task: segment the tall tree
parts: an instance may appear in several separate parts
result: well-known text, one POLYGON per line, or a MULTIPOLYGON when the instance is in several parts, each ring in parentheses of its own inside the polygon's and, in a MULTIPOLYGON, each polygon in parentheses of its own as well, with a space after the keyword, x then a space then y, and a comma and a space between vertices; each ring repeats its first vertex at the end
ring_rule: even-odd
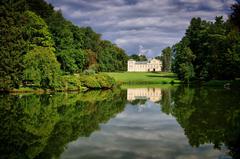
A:
POLYGON ((45 22, 41 17, 30 11, 27 11, 23 13, 26 18, 26 23, 27 23, 25 27, 24 36, 25 40, 29 43, 29 48, 30 50, 37 46, 49 47, 53 47, 54 45, 54 41, 52 40, 52 36, 49 31, 48 28, 47 24, 45 22))
POLYGON ((206 52, 206 46, 204 42, 205 41, 206 41, 208 37, 207 30, 205 30, 209 27, 210 23, 201 19, 202 18, 193 18, 190 23, 190 25, 186 31, 186 35, 184 36, 188 39, 189 43, 188 46, 192 51, 196 58, 195 59, 193 62, 193 65, 195 73, 196 78, 201 79, 207 78, 206 77, 208 72, 206 70, 206 61, 208 56, 208 52, 206 52))
POLYGON ((162 71, 166 72, 170 72, 171 70, 172 56, 172 49, 169 47, 168 47, 164 49, 163 48, 161 57, 162 65, 162 71))
POLYGON ((9 3, 9 1, 1 1, 0 10, 0 45, 0 53, 1 51, 0 58, 0 89, 5 89, 14 88, 18 87, 21 81, 24 67, 23 62, 23 56, 26 52, 27 45, 23 35, 25 28, 26 20, 24 16, 19 12, 14 9, 18 6, 22 6, 20 2, 12 1, 12 3, 9 3))
POLYGON ((24 58, 24 63, 26 68, 24 72, 25 79, 29 80, 33 80, 35 84, 39 85, 42 87, 49 88, 53 87, 52 88, 56 87, 60 69, 60 66, 56 58, 56 57, 51 48, 38 46, 39 47, 36 47, 25 55, 24 58))
POLYGON ((54 43, 51 36, 50 32, 48 31, 48 27, 44 20, 41 17, 30 11, 25 11, 24 14, 26 18, 27 23, 25 27, 24 35, 26 41, 29 45, 27 54, 24 57, 24 62, 25 66, 24 73, 24 79, 31 80, 33 80, 35 84, 37 84, 41 86, 42 87, 54 87, 56 82, 59 75, 59 65, 56 59, 56 57, 54 53, 55 49, 54 48, 54 43))
POLYGON ((236 3, 232 5, 231 10, 232 8, 232 12, 230 16, 230 20, 231 20, 233 24, 237 26, 239 31, 240 31, 240 1, 238 0, 237 1, 236 3))
POLYGON ((196 76, 195 75, 195 74, 193 66, 193 61, 195 60, 195 56, 191 50, 188 46, 189 40, 186 38, 183 39, 183 40, 174 46, 174 59, 173 63, 174 63, 173 71, 176 73, 177 73, 179 79, 180 79, 187 83, 196 76))
POLYGON ((27 9, 34 12, 38 15, 45 20, 49 18, 54 12, 54 8, 50 3, 49 5, 46 1, 42 0, 24 0, 26 1, 26 5, 27 9))

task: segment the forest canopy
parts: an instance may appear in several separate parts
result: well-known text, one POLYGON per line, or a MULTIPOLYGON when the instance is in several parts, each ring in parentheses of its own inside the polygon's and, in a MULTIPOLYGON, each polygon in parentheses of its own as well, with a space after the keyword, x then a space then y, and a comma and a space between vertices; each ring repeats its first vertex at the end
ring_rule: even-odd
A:
MULTIPOLYGON (((54 7, 43 0, 2 0, 0 3, 0 31, 1 35, 0 40, 1 43, 0 48, 0 76, 1 74, 0 88, 17 88, 22 80, 27 80, 36 80, 41 83, 39 80, 43 79, 53 84, 53 77, 46 77, 46 74, 42 72, 40 73, 38 68, 35 73, 34 67, 40 66, 41 60, 46 61, 54 61, 51 66, 47 66, 46 68, 50 67, 55 73, 66 74, 71 74, 80 73, 86 70, 92 70, 93 72, 114 71, 125 71, 128 58, 124 50, 109 41, 103 40, 100 34, 96 33, 91 27, 79 27, 64 18, 60 10, 58 11, 54 10, 54 7), (48 56, 43 56, 44 51, 47 51, 48 56), (29 70, 32 70, 33 75, 29 76, 29 70), (50 55, 51 59, 47 59, 50 55), (35 54, 34 51, 38 51, 35 54), (34 57, 29 56, 34 55, 34 57)), ((41 66, 45 67, 42 62, 41 66)))
POLYGON ((182 80, 186 82, 193 80, 202 80, 206 81, 211 80, 233 80, 240 77, 240 33, 239 31, 240 25, 239 21, 240 17, 240 2, 236 2, 232 7, 232 12, 228 19, 224 20, 224 18, 220 16, 215 18, 215 21, 207 21, 200 18, 193 18, 191 21, 189 26, 186 31, 185 35, 179 43, 175 44, 172 48, 172 69, 178 76, 182 80))

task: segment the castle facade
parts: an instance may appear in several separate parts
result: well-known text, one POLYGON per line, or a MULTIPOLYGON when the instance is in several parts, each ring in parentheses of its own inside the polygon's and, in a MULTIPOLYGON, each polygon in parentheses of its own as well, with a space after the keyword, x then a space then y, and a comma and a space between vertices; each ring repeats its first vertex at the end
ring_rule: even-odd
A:
POLYGON ((154 59, 153 59, 149 61, 136 61, 132 59, 128 60, 128 72, 158 72, 162 71, 162 62, 160 60, 154 59))

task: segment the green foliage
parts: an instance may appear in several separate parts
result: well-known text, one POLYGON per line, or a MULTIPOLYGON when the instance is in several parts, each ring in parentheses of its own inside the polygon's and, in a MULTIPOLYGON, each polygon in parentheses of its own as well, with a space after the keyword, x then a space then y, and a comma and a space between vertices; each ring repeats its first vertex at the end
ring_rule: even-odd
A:
POLYGON ((128 57, 123 50, 119 48, 115 45, 113 44, 109 41, 102 41, 101 44, 100 50, 98 55, 96 56, 98 57, 97 60, 99 64, 99 67, 98 71, 102 72, 106 72, 125 71, 127 68, 127 63, 128 57))
POLYGON ((54 11, 54 7, 50 4, 49 4, 42 0, 33 0, 35 1, 29 0, 24 0, 26 1, 25 3, 25 7, 29 10, 34 12, 38 15, 45 20, 46 19, 52 15, 54 11))
POLYGON ((61 12, 54 12, 47 20, 49 27, 54 39, 57 51, 56 55, 58 60, 61 64, 62 70, 66 72, 75 73, 81 72, 87 69, 92 69, 96 71, 119 71, 126 70, 127 64, 127 56, 123 50, 119 48, 115 45, 108 41, 101 40, 101 35, 95 32, 89 27, 84 28, 84 27, 80 28, 74 25, 70 22, 64 19, 61 12), (78 57, 78 59, 75 58, 78 57))
POLYGON ((71 22, 65 20, 60 11, 56 12, 54 12, 47 20, 47 21, 49 28, 50 31, 53 36, 54 42, 55 42, 56 50, 59 52, 63 50, 67 50, 68 49, 73 48, 73 41, 74 41, 73 37, 73 33, 71 32, 71 28, 70 28, 72 24, 71 22))
POLYGON ((98 53, 100 48, 101 38, 101 34, 97 34, 97 33, 93 31, 91 27, 84 27, 80 28, 80 29, 83 35, 83 44, 81 48, 86 49, 92 50, 93 52, 98 53))
POLYGON ((172 49, 169 47, 168 47, 164 49, 163 48, 162 53, 160 59, 162 62, 162 71, 166 72, 170 72, 171 70, 172 56, 172 49))
POLYGON ((82 72, 82 71, 85 67, 86 63, 86 59, 85 54, 82 50, 72 49, 67 49, 69 50, 64 50, 59 53, 57 57, 58 61, 61 63, 61 67, 65 72, 74 73, 82 72))
POLYGON ((14 4, 10 5, 10 4, 5 3, 5 5, 1 5, 0 8, 0 36, 0 53, 1 51, 0 58, 0 89, 4 89, 17 88, 21 82, 24 68, 23 61, 23 55, 26 53, 27 49, 27 44, 25 40, 24 39, 24 33, 26 21, 25 22, 25 17, 19 12, 14 11, 12 7, 10 6, 15 6, 14 4))
POLYGON ((86 51, 85 49, 86 61, 86 68, 90 70, 93 70, 95 73, 99 68, 99 66, 97 62, 97 57, 96 53, 91 50, 87 49, 86 51))
POLYGON ((101 87, 101 86, 94 75, 90 75, 88 76, 81 76, 80 79, 81 83, 82 81, 83 86, 91 89, 100 89, 101 87))
POLYGON ((40 86, 45 88, 54 87, 58 78, 60 70, 60 67, 55 56, 55 55, 51 49, 51 48, 42 47, 38 46, 39 47, 36 47, 25 55, 24 58, 24 62, 25 66, 24 75, 25 79, 29 80, 33 80, 35 84, 40 85, 40 86))
POLYGON ((215 22, 209 22, 202 20, 199 18, 193 18, 181 42, 180 42, 174 46, 174 52, 173 71, 178 74, 179 78, 187 82, 192 79, 201 80, 209 80, 213 79, 224 80, 229 80, 234 79, 240 76, 239 66, 240 62, 240 54, 239 50, 240 46, 240 33, 233 27, 229 20, 225 21, 224 22, 223 17, 216 17, 215 22))
POLYGON ((80 76, 80 80, 83 86, 86 87, 90 89, 100 89, 100 88, 104 89, 108 89, 112 88, 116 86, 116 83, 114 79, 106 74, 97 74, 93 75, 82 75, 80 76))
POLYGON ((195 57, 192 52, 190 48, 188 47, 187 46, 188 40, 186 39, 182 39, 184 40, 174 46, 174 63, 173 70, 176 74, 177 73, 179 79, 184 81, 185 82, 190 82, 188 81, 194 77, 194 72, 192 62, 194 61, 195 57))
POLYGON ((99 83, 101 87, 102 88, 106 88, 104 89, 109 88, 107 89, 114 87, 116 84, 115 80, 111 77, 106 74, 98 74, 95 76, 99 83))
POLYGON ((63 89, 66 90, 81 90, 82 85, 81 84, 80 79, 79 81, 79 76, 77 75, 65 75, 67 76, 62 76, 62 82, 61 87, 65 88, 63 89))
POLYGON ((48 27, 44 20, 39 16, 35 14, 36 13, 30 11, 27 11, 24 13, 24 17, 26 17, 26 24, 24 34, 25 39, 29 44, 29 50, 30 50, 37 46, 48 47, 53 47, 54 42, 53 41, 50 32, 48 31, 48 27))
POLYGON ((231 10, 232 8, 232 12, 230 16, 230 19, 233 24, 238 27, 238 28, 240 32, 240 1, 237 1, 236 3, 232 5, 231 10))
POLYGON ((129 59, 132 59, 136 61, 147 61, 147 57, 144 55, 138 55, 134 54, 130 56, 129 55, 129 59))
MULTIPOLYGON (((46 47, 47 52, 54 52, 61 67, 63 74, 71 74, 83 72, 85 70, 93 70, 94 72, 103 71, 121 71, 126 70, 128 57, 123 50, 110 42, 101 39, 101 35, 97 33, 90 27, 79 27, 64 18, 61 11, 55 11, 52 5, 43 0, 10 0, 4 0, 0 2, 0 10, 1 44, 0 49, 1 53, 0 57, 1 61, 0 66, 0 89, 18 88, 22 81, 23 75, 32 80, 41 86, 48 87, 60 86, 59 80, 54 82, 55 78, 49 76, 55 76, 55 73, 50 73, 56 66, 56 61, 51 59, 50 61, 55 61, 51 64, 45 63, 40 65, 45 69, 51 67, 49 72, 41 70, 37 66, 41 63, 37 57, 31 57, 28 55, 26 62, 26 69, 24 68, 23 57, 26 53, 31 54, 32 50, 36 51, 40 54, 41 50, 40 47, 46 47), (30 62, 30 59, 35 60, 34 62, 30 62), (33 67, 29 65, 33 63, 33 67)), ((52 53, 48 56, 52 57, 52 53)), ((33 55, 36 56, 42 56, 40 55, 33 55)))

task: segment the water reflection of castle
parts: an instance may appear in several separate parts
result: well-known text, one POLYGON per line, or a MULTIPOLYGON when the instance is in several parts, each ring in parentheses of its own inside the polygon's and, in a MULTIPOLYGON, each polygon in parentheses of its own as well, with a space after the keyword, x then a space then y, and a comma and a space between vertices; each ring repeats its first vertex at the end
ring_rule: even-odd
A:
POLYGON ((156 102, 161 100, 162 96, 161 89, 159 88, 130 88, 132 89, 127 89, 127 100, 129 101, 133 101, 137 99, 147 99, 153 102, 156 102))

